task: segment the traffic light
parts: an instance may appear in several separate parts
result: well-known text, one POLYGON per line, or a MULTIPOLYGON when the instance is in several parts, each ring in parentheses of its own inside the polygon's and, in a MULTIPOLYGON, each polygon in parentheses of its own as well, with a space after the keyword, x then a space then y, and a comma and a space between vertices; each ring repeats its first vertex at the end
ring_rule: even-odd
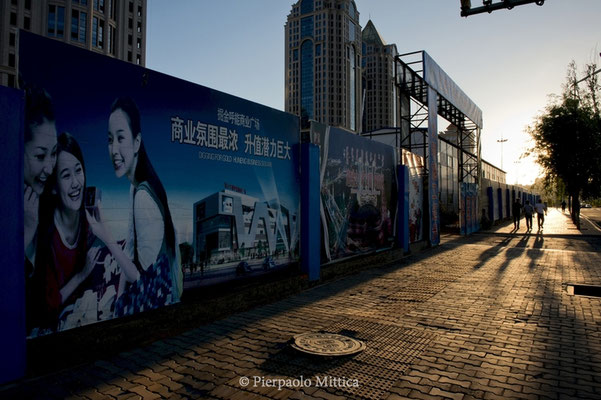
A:
POLYGON ((493 4, 493 0, 482 0, 482 6, 474 8, 471 8, 471 0, 460 0, 461 8, 461 16, 467 16, 486 12, 490 13, 493 11, 501 9, 507 9, 511 10, 516 6, 534 3, 540 6, 544 5, 544 0, 501 0, 493 4))

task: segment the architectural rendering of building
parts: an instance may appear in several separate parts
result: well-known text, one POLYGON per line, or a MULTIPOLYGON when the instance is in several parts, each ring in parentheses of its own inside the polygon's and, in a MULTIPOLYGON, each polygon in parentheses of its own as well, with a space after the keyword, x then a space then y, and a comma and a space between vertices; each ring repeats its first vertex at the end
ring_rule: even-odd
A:
POLYGON ((21 29, 61 41, 109 56, 144 66, 146 58, 146 22, 147 0, 0 0, 0 84, 11 87, 16 87, 18 82, 17 74, 18 62, 18 31, 21 29))
POLYGON ((195 262, 214 263, 271 255, 282 254, 288 255, 294 252, 298 238, 296 215, 291 215, 288 209, 280 205, 277 209, 270 207, 267 203, 249 195, 241 188, 232 187, 211 195, 195 203, 193 210, 193 242, 195 262))
POLYGON ((398 97, 397 87, 395 83, 395 58, 398 54, 396 44, 387 44, 378 32, 371 20, 369 20, 362 32, 363 45, 362 49, 363 77, 363 89, 365 93, 363 109, 363 132, 371 132, 382 128, 395 127, 400 123, 400 109, 397 105, 398 97))
POLYGON ((359 16, 354 0, 300 0, 294 4, 285 24, 285 111, 301 116, 301 123, 305 128, 309 120, 314 120, 327 125, 340 127, 356 132, 361 132, 362 81, 361 76, 361 28, 359 24, 359 16))

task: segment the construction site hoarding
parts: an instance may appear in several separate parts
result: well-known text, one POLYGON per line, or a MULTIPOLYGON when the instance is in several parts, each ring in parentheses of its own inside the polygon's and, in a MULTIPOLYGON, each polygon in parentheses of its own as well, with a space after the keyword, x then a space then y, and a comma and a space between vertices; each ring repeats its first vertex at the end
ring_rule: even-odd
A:
POLYGON ((361 253, 392 247, 394 243, 394 224, 397 201, 397 194, 395 170, 395 153, 393 147, 368 139, 338 128, 312 123, 312 143, 320 145, 320 168, 322 233, 323 246, 322 261, 326 262, 361 253))
POLYGON ((224 93, 59 42, 24 32, 20 36, 20 75, 26 95, 24 150, 24 220, 26 260, 27 333, 33 337, 176 303, 186 288, 257 275, 298 261, 298 223, 300 196, 298 169, 299 133, 298 117, 224 93))

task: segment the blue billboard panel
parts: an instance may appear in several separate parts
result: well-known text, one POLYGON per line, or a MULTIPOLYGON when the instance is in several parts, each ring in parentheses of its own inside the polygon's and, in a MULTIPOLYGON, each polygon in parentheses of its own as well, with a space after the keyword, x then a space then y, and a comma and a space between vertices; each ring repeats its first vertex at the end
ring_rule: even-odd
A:
POLYGON ((438 245, 440 241, 440 206, 438 194, 439 190, 438 183, 439 179, 438 174, 438 143, 439 145, 437 123, 438 113, 437 109, 438 95, 432 87, 428 87, 428 168, 429 172, 428 189, 429 219, 430 224, 429 235, 429 240, 431 245, 438 245))
POLYGON ((479 215, 478 210, 478 185, 474 183, 461 183, 461 206, 460 229, 461 234, 466 235, 476 232, 479 228, 479 223, 478 219, 479 215))
POLYGON ((397 194, 395 170, 394 147, 365 138, 341 129, 312 123, 312 142, 320 146, 321 213, 323 233, 324 261, 329 261, 356 254, 392 247, 394 243, 393 223, 397 207, 397 194))
POLYGON ((416 154, 402 149, 402 164, 408 167, 409 177, 408 187, 409 193, 408 199, 409 203, 408 208, 409 243, 414 243, 424 239, 423 230, 424 202, 424 187, 423 183, 424 169, 424 159, 416 154))
POLYGON ((297 173, 299 140, 298 117, 166 75, 24 32, 20 35, 20 72, 31 110, 26 112, 24 146, 26 281, 29 337, 143 311, 178 302, 184 289, 263 273, 298 260, 299 177, 297 173))
POLYGON ((25 376, 26 366, 25 316, 23 263, 24 253, 22 238, 23 220, 22 186, 23 176, 23 156, 22 139, 24 100, 22 91, 0 86, 0 132, 0 145, 5 151, 0 161, 2 196, 0 196, 0 218, 2 225, 0 232, 0 242, 2 257, 2 278, 0 282, 0 320, 3 324, 0 335, 0 384, 25 376))

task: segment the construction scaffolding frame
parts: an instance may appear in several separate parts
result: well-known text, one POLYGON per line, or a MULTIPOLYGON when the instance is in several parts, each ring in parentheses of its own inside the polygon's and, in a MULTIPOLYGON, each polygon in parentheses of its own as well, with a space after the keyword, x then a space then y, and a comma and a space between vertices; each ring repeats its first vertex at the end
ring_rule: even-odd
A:
MULTIPOLYGON (((413 152, 417 152, 427 156, 426 152, 421 150, 428 146, 425 140, 414 144, 412 139, 416 131, 424 135, 427 131, 428 115, 427 109, 428 99, 428 84, 424 78, 424 62, 423 51, 416 51, 396 56, 395 80, 399 99, 398 103, 401 111, 401 126, 396 133, 400 135, 398 142, 399 146, 413 152), (403 102, 407 104, 407 96, 410 105, 403 107, 403 102)), ((481 160, 480 127, 457 107, 440 94, 438 94, 438 115, 454 125, 458 131, 456 142, 459 152, 459 182, 478 183, 481 175, 481 160)))
MULTIPOLYGON (((396 106, 399 123, 394 127, 383 127, 375 131, 362 134, 396 147, 398 161, 402 160, 402 152, 405 150, 423 157, 423 168, 421 172, 424 198, 423 226, 429 227, 428 235, 431 246, 438 244, 440 237, 440 202, 438 150, 439 144, 438 118, 442 118, 450 123, 450 134, 445 135, 445 140, 457 147, 457 179, 455 183, 461 204, 463 184, 474 185, 474 191, 481 185, 481 155, 480 132, 482 124, 482 112, 424 50, 396 55, 394 69, 396 106)), ((460 205, 459 210, 460 225, 466 215, 464 207, 460 205)))

